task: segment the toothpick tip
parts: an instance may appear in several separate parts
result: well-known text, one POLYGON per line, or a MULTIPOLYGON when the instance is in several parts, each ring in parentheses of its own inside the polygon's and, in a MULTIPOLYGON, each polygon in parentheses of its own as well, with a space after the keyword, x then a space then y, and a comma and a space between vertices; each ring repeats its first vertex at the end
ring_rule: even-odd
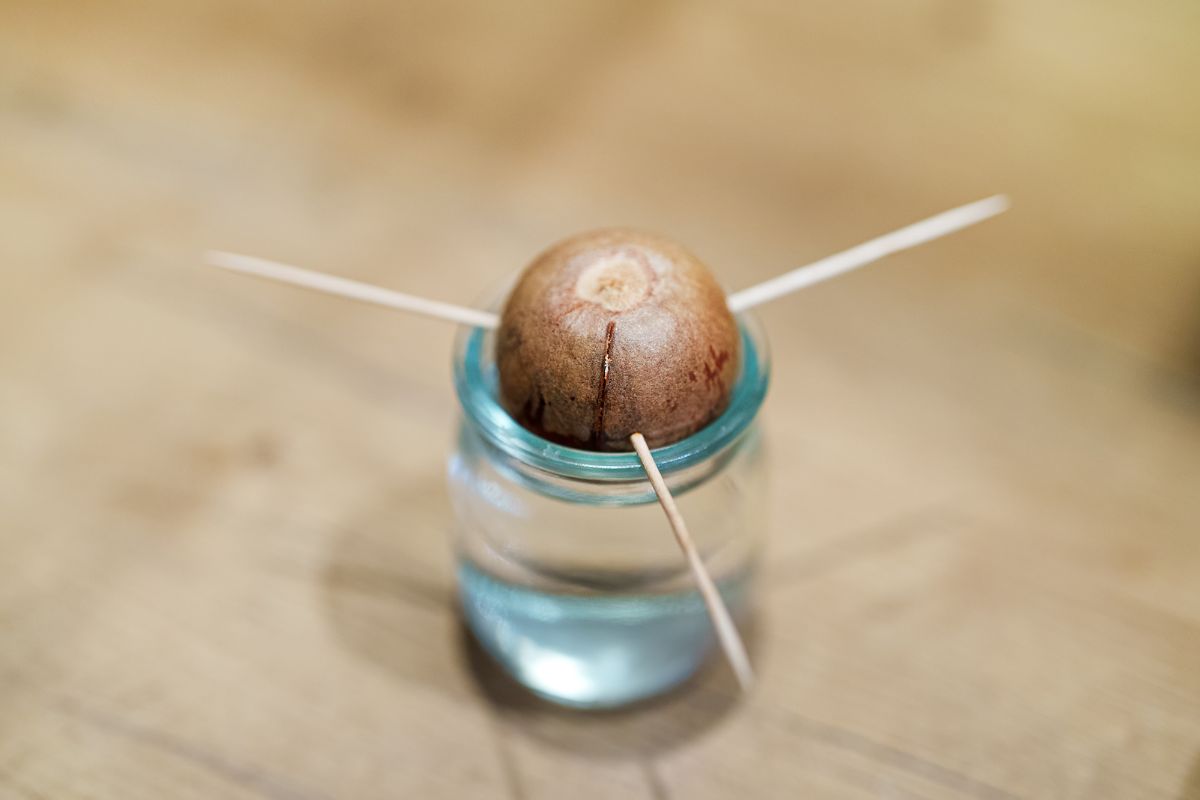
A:
POLYGON ((240 255, 232 252, 220 250, 208 250, 204 252, 202 261, 205 265, 226 269, 237 269, 245 264, 244 260, 250 257, 240 255))
POLYGON ((499 326, 499 316, 492 312, 427 299, 331 275, 251 256, 218 250, 209 250, 204 252, 204 261, 209 265, 234 272, 251 275, 347 298, 465 325, 493 329, 499 326))
POLYGON ((802 267, 797 268, 764 282, 729 295, 727 301, 732 312, 739 313, 755 306, 870 264, 894 253, 923 244, 987 220, 1007 210, 1011 204, 1008 195, 997 194, 940 213, 802 267))
POLYGON ((1010 209, 1012 204, 1011 199, 1008 195, 1002 193, 991 196, 980 201, 980 205, 985 205, 996 214, 1001 213, 1010 209))
POLYGON ((691 539, 684 521, 654 459, 647 442, 641 433, 634 432, 630 439, 663 509, 696 581, 698 589, 707 609, 719 643, 726 656, 742 692, 749 692, 754 682, 754 673, 744 644, 730 613, 691 539))

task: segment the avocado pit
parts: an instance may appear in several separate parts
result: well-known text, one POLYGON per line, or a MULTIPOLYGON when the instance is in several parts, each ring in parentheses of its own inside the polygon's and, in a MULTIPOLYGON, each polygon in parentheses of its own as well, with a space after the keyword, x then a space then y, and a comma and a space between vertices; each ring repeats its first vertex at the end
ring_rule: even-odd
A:
POLYGON ((725 410, 740 366, 739 334, 723 292, 701 261, 681 246, 665 238, 623 229, 588 232, 562 241, 544 252, 521 274, 502 312, 496 347, 501 405, 521 424, 540 436, 569 446, 594 450, 630 450, 629 435, 640 431, 653 448, 690 436, 725 410))

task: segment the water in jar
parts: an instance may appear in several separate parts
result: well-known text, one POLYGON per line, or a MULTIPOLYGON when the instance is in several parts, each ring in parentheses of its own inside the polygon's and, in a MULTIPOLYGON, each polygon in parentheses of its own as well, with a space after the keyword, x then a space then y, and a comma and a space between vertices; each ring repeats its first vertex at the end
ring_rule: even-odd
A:
MULTIPOLYGON (((687 680, 714 649, 715 639, 707 612, 664 516, 644 482, 622 487, 571 484, 567 497, 557 496, 535 477, 509 470, 467 429, 450 464, 451 495, 456 506, 459 597, 464 615, 477 640, 519 683, 555 702, 578 707, 614 707, 659 694, 687 680)), ((716 469, 712 464, 690 487, 680 482, 677 500, 699 550, 735 619, 746 608, 761 507, 755 442, 749 440, 716 469)))

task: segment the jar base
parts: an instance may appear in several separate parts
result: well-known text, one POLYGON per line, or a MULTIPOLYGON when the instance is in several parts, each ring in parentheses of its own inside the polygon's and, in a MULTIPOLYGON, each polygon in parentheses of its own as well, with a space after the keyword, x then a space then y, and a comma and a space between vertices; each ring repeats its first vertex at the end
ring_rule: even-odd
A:
MULTIPOLYGON (((540 697, 558 704, 579 709, 606 709, 627 705, 667 692, 693 676, 715 644, 703 601, 695 591, 666 594, 611 594, 597 595, 555 594, 501 581, 463 560, 458 567, 459 593, 466 622, 481 645, 514 679, 540 697)), ((745 591, 745 578, 721 584, 727 603, 738 606, 745 591)))

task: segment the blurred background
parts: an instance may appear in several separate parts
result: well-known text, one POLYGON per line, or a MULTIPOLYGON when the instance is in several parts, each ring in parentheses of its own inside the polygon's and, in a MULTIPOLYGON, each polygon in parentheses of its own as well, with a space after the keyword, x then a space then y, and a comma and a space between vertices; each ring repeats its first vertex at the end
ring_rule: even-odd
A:
POLYGON ((542 798, 574 797, 1199 798, 1200 782, 1200 4, 952 0, 774 3, 14 2, 0 2, 0 789, 3 797, 542 798), (200 265, 206 248, 245 251, 452 302, 473 303, 552 241, 582 229, 622 223, 669 234, 701 254, 727 288, 738 289, 915 220, 998 191, 1011 195, 1013 210, 983 225, 763 308, 776 370, 763 421, 772 478, 770 547, 753 639, 761 685, 743 701, 719 662, 684 692, 632 712, 589 716, 560 712, 526 698, 496 675, 463 636, 454 608, 443 470, 455 417, 448 326, 217 272, 200 265))

